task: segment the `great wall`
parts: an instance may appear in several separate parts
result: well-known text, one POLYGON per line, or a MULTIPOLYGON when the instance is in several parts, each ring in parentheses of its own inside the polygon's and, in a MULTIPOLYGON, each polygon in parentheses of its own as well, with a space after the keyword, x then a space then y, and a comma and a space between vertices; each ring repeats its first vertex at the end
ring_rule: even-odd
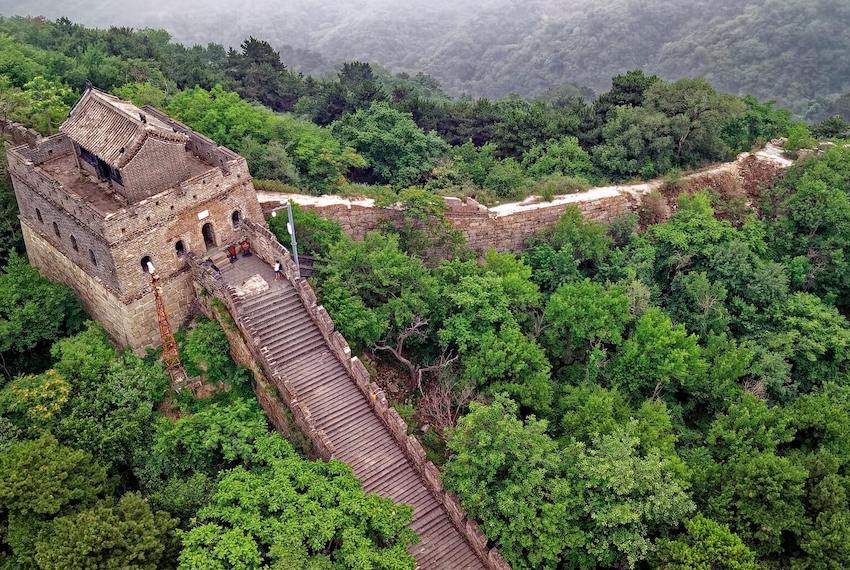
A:
MULTIPOLYGON (((583 192, 559 196, 548 202, 532 196, 521 202, 504 204, 489 208, 470 198, 445 198, 445 218, 457 229, 463 233, 469 246, 475 250, 482 251, 491 248, 501 251, 520 251, 531 235, 555 224, 568 206, 575 206, 583 213, 586 219, 601 222, 609 222, 620 215, 638 210, 644 197, 654 192, 666 190, 663 179, 638 184, 597 187, 583 192)), ((743 153, 734 161, 705 168, 685 175, 677 185, 676 193, 710 188, 727 195, 737 193, 753 197, 763 183, 773 178, 793 161, 784 156, 780 141, 772 141, 762 149, 752 153, 743 153)), ((346 233, 356 239, 362 239, 366 233, 376 229, 385 221, 398 221, 403 214, 398 208, 377 206, 374 200, 367 198, 349 198, 331 195, 315 196, 266 192, 258 192, 258 198, 265 212, 270 212, 291 200, 302 208, 339 223, 346 233)), ((675 199, 670 195, 671 207, 675 207, 675 199)))
POLYGON ((142 353, 156 332, 158 318, 180 324, 198 310, 221 322, 229 341, 232 357, 255 373, 255 392, 272 425, 309 456, 347 463, 362 483, 364 490, 413 507, 412 527, 420 541, 409 548, 419 569, 510 570, 475 522, 467 518, 456 498, 443 489, 438 469, 426 459, 425 451, 352 352, 283 246, 265 226, 244 159, 153 109, 140 109, 101 92, 88 91, 57 135, 45 138, 16 124, 0 123, 3 134, 17 144, 7 151, 29 261, 48 277, 72 287, 88 311, 119 344, 142 353), (132 180, 111 174, 139 157, 146 163, 137 176, 146 176, 141 196, 130 192, 132 180), (231 265, 224 254, 226 244, 249 242, 254 253, 231 265), (154 295, 148 271, 151 263, 157 267, 164 314, 152 309, 154 295), (115 148, 117 158, 107 161, 97 154, 96 170, 90 156, 94 147, 106 157, 115 148), (146 179, 157 174, 174 177, 157 188, 146 179), (275 280, 270 266, 279 259, 286 279, 275 280), (159 139, 183 140, 185 146, 162 147, 159 139), (179 166, 186 160, 191 166, 184 175, 174 176, 179 166), (74 122, 88 129, 76 133, 74 122))
MULTIPOLYGON (((476 524, 466 516, 456 498, 443 488, 437 468, 427 460, 423 449, 350 348, 285 249, 258 218, 290 200, 329 219, 337 221, 349 235, 359 239, 385 221, 399 220, 403 213, 397 208, 378 208, 373 201, 324 196, 260 193, 254 202, 243 159, 151 108, 144 113, 188 138, 186 150, 212 168, 165 191, 116 208, 102 219, 116 223, 116 237, 104 231, 92 233, 91 242, 105 248, 103 257, 115 265, 101 277, 104 268, 77 255, 85 226, 79 202, 92 194, 49 177, 51 163, 64 160, 78 146, 64 134, 43 139, 33 131, 12 123, 0 122, 3 135, 19 146, 9 152, 11 171, 22 210, 21 220, 31 261, 48 276, 74 287, 93 316, 103 323, 120 343, 139 349, 120 333, 129 307, 142 311, 151 297, 148 288, 124 299, 109 280, 120 276, 128 287, 138 287, 138 262, 153 258, 159 267, 167 269, 165 294, 181 316, 185 303, 220 321, 229 339, 232 357, 253 371, 257 397, 275 428, 314 457, 344 461, 362 482, 365 490, 414 507, 412 526, 421 540, 411 548, 419 568, 510 569, 476 524), (232 265, 226 261, 220 242, 210 244, 204 229, 213 220, 227 243, 249 240, 256 255, 232 265), (286 279, 275 282, 269 266, 280 259, 286 279), (144 230, 131 232, 133 247, 125 246, 123 235, 134 223, 144 230), (52 222, 53 233, 42 229, 52 222)), ((606 221, 639 208, 645 195, 666 189, 662 180, 639 184, 596 188, 545 202, 535 199, 488 208, 471 199, 445 198, 445 218, 464 234, 473 249, 521 250, 528 236, 556 223, 565 209, 573 204, 590 220, 606 221)), ((683 176, 678 192, 711 188, 719 192, 754 196, 762 185, 792 163, 773 142, 760 151, 683 176)))

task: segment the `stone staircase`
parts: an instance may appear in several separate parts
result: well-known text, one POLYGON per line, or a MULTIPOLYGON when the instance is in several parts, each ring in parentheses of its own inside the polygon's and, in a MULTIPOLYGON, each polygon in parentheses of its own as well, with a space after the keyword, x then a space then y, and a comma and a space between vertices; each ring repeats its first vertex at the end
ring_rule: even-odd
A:
POLYGON ((366 490, 414 507, 413 529, 420 537, 420 542, 411 549, 419 568, 450 569, 482 569, 486 567, 453 524, 444 509, 426 487, 380 419, 374 414, 365 396, 336 357, 330 352, 319 329, 303 306, 300 296, 288 280, 273 282, 267 291, 240 299, 238 304, 241 318, 251 338, 276 374, 289 381, 293 393, 310 414, 315 425, 325 433, 334 450, 334 458, 350 465, 366 490))
POLYGON ((207 259, 218 267, 216 272, 190 254, 190 261, 196 281, 206 292, 223 300, 238 326, 255 363, 260 365, 267 379, 275 386, 279 398, 289 409, 295 422, 311 441, 318 456, 347 463, 367 491, 413 507, 414 511, 411 527, 421 540, 410 548, 419 569, 470 569, 511 570, 495 549, 488 548, 488 541, 474 521, 467 519, 456 499, 442 488, 438 470, 428 461, 419 442, 407 433, 407 426, 397 413, 388 406, 384 394, 370 379, 367 371, 356 357, 352 357, 345 339, 335 330, 326 310, 317 304, 313 291, 297 270, 288 253, 265 227, 243 219, 242 227, 256 254, 231 264, 223 251, 209 251, 207 259), (271 266, 277 258, 282 262, 285 279, 275 280, 271 266))

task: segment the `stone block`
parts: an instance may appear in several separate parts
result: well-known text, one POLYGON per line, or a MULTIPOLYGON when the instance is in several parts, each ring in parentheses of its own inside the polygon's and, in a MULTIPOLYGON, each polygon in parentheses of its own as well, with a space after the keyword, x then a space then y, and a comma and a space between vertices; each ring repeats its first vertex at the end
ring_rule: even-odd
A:
POLYGON ((493 548, 489 550, 487 558, 487 562, 489 570, 511 570, 511 567, 494 547, 493 548))
POLYGON ((428 462, 423 465, 422 472, 426 484, 433 494, 439 495, 443 495, 443 487, 439 472, 432 462, 428 462))
POLYGON ((406 440, 405 449, 409 458, 419 470, 426 461, 426 455, 424 450, 418 440, 413 435, 409 435, 406 440))

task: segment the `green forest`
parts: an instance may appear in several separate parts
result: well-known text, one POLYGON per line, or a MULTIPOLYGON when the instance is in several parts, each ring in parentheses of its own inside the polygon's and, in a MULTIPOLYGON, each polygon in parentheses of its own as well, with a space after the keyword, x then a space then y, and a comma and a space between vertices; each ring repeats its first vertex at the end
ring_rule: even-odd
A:
POLYGON ((72 18, 88 25, 164 28, 183 43, 237 45, 250 34, 268 40, 295 69, 314 75, 334 74, 339 63, 354 59, 370 61, 402 73, 426 72, 436 78, 452 95, 550 97, 562 88, 604 92, 610 88, 610 78, 637 67, 670 80, 696 75, 706 77, 720 90, 775 100, 799 116, 816 122, 842 110, 850 121, 850 68, 846 54, 849 49, 850 6, 843 0, 533 0, 310 0, 252 0, 251 9, 237 10, 226 0, 154 0, 130 5, 101 0, 0 0, 0 14, 72 18))
POLYGON ((55 131, 88 82, 140 105, 151 104, 246 157, 259 189, 369 195, 392 201, 400 190, 415 186, 434 194, 473 196, 486 204, 520 199, 530 194, 549 196, 568 193, 606 182, 679 175, 680 170, 730 158, 776 136, 789 135, 789 151, 811 144, 811 136, 828 137, 846 134, 850 125, 839 115, 809 127, 770 102, 720 93, 704 79, 685 79, 670 83, 636 69, 612 78, 612 89, 589 102, 568 91, 550 100, 448 98, 428 76, 395 76, 361 61, 344 63, 335 77, 323 81, 291 71, 267 42, 250 37, 235 51, 216 45, 187 47, 171 42, 167 33, 155 30, 89 29, 64 20, 0 19, 0 117, 26 123, 47 134, 55 131))
MULTIPOLYGON (((367 195, 403 206, 403 220, 352 242, 335 223, 294 208, 300 247, 318 260, 312 284, 336 324, 441 470, 443 482, 515 569, 660 568, 670 570, 838 569, 850 567, 850 159, 846 122, 839 117, 808 125, 768 101, 723 94, 702 78, 669 82, 637 69, 613 77, 611 89, 588 102, 570 93, 549 100, 449 98, 428 76, 394 75, 364 62, 348 62, 327 80, 303 76, 286 67, 269 43, 250 37, 237 50, 179 45, 163 31, 85 28, 67 20, 0 19, 0 117, 54 133, 88 82, 139 104, 151 104, 247 157, 258 190, 367 195), (576 208, 529 240, 523 253, 472 252, 444 217, 442 195, 474 196, 487 203, 574 192, 595 184, 664 176, 665 189, 682 189, 682 171, 729 158, 782 135, 790 154, 826 138, 839 143, 815 156, 803 158, 750 200, 706 190, 683 191, 671 209, 661 194, 649 197, 639 211, 603 225, 586 221, 576 208)), ((172 391, 156 352, 141 358, 117 349, 99 326, 90 322, 70 289, 43 279, 25 260, 9 176, 3 170, 0 189, 0 568, 414 569, 410 508, 364 492, 348 466, 309 459, 270 428, 253 394, 251 375, 227 357, 227 337, 217 321, 198 320, 177 335, 184 365, 220 389, 204 400, 172 391)), ((283 244, 289 239, 281 216, 268 221, 283 244)))

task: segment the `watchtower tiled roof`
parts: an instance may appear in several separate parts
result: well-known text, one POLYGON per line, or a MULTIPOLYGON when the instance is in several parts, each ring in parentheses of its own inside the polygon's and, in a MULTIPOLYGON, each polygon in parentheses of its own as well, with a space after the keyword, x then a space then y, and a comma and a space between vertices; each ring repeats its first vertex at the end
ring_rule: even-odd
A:
POLYGON ((149 136, 177 142, 186 142, 189 136, 178 132, 161 120, 144 112, 133 104, 93 88, 88 88, 59 130, 68 135, 72 140, 115 168, 120 168, 127 164, 141 147, 149 136))

